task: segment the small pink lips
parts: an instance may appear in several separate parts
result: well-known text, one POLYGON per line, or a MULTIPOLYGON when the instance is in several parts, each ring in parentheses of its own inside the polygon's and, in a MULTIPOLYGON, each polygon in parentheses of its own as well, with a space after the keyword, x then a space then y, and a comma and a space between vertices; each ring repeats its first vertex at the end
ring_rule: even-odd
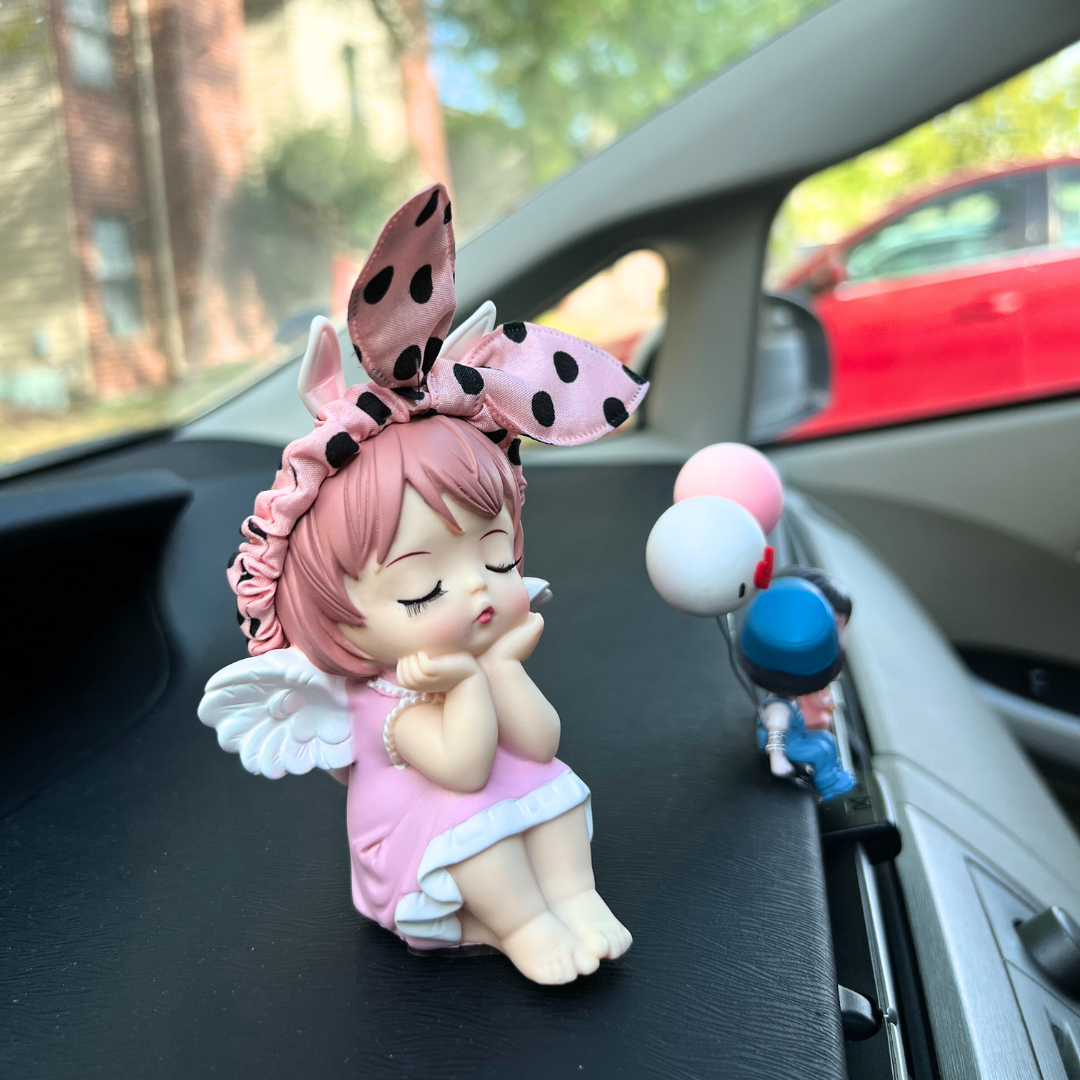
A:
POLYGON ((484 625, 488 624, 494 616, 494 608, 489 605, 483 609, 476 621, 484 625))

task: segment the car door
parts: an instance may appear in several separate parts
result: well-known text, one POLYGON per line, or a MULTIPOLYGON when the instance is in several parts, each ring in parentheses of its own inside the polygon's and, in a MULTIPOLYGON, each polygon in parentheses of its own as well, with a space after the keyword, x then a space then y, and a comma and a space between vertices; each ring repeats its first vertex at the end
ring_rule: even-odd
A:
POLYGON ((833 354, 833 397, 826 411, 797 430, 804 436, 885 424, 996 403, 1014 393, 1023 381, 1022 313, 1024 297, 1026 249, 1034 238, 1029 210, 1036 181, 1023 173, 961 187, 923 203, 894 218, 843 253, 845 280, 817 298, 815 308, 825 327, 833 354))

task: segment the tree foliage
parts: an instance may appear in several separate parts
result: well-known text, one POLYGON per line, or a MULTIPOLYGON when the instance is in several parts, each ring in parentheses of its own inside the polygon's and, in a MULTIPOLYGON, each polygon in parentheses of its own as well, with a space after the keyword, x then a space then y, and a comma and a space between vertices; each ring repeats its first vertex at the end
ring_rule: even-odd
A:
POLYGON ((834 242, 882 214, 894 202, 934 186, 957 172, 990 171, 1020 162, 1080 155, 1080 51, 1074 46, 989 91, 942 114, 882 146, 826 170, 799 184, 789 196, 774 226, 770 255, 770 277, 774 279, 795 265, 812 248, 834 242))
POLYGON ((263 190, 272 210, 282 211, 278 219, 312 234, 333 239, 340 246, 365 247, 370 244, 387 215, 408 192, 410 161, 388 162, 374 154, 360 132, 342 132, 332 127, 324 126, 300 130, 277 145, 263 162, 263 190))
POLYGON ((514 148, 525 163, 524 182, 532 189, 557 177, 723 67, 828 3, 824 0, 610 0, 428 0, 429 25, 444 103, 456 110, 451 137, 467 141, 478 127, 489 142, 493 123, 500 128, 502 146, 514 148))

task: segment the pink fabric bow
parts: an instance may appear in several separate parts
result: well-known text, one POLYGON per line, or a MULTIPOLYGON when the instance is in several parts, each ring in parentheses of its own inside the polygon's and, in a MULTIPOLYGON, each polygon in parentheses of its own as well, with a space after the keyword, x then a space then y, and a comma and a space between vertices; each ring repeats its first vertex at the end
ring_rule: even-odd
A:
POLYGON ((385 226, 352 290, 347 321, 354 350, 373 382, 348 389, 344 396, 323 406, 313 432, 287 445, 272 488, 256 497, 254 513, 242 525, 244 540, 229 566, 228 579, 238 598, 239 616, 253 655, 289 645, 275 613, 274 599, 292 528, 314 501, 322 482, 360 451, 360 444, 389 425, 434 411, 468 421, 505 450, 523 489, 518 452, 521 434, 554 445, 575 445, 595 440, 622 424, 641 402, 649 385, 615 358, 592 345, 554 329, 525 322, 509 322, 481 338, 458 360, 438 356, 457 308, 454 281, 455 248, 447 190, 440 183, 419 192, 398 209, 385 226))

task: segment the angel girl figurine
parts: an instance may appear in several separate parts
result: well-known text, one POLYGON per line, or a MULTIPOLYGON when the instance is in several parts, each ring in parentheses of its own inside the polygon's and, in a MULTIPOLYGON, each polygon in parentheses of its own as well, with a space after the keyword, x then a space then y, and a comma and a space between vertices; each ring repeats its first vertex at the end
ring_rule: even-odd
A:
POLYGON ((801 696, 824 690, 841 671, 844 661, 833 611, 821 591, 811 583, 795 576, 778 577, 767 592, 759 593, 748 607, 736 641, 742 666, 753 682, 768 693, 761 705, 758 727, 758 748, 768 754, 771 773, 779 777, 794 777, 796 764, 812 769, 814 787, 822 799, 830 799, 851 791, 856 786, 856 777, 841 766, 835 736, 824 730, 808 730, 799 703, 801 696))
POLYGON ((517 321, 498 327, 490 302, 447 338, 456 303, 451 208, 445 187, 434 185, 406 202, 387 223, 353 288, 348 311, 350 340, 371 382, 345 389, 337 336, 325 320, 315 322, 300 378, 301 396, 316 418, 313 432, 287 446, 272 488, 259 494, 228 572, 251 656, 218 672, 208 683, 198 714, 250 771, 274 778, 323 767, 346 783, 353 898, 358 910, 419 949, 485 942, 504 952, 525 976, 540 983, 567 983, 628 949, 632 937, 596 892, 591 864, 590 791, 557 757, 560 717, 522 668, 544 630, 522 575, 520 435, 559 445, 582 444, 612 431, 638 406, 648 386, 613 356, 554 329, 517 321))

